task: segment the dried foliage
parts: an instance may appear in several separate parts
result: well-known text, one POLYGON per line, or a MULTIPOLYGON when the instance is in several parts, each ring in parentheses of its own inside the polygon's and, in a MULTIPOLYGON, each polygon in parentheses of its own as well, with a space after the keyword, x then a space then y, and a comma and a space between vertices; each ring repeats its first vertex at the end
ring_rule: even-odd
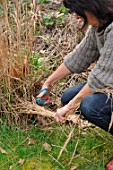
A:
MULTIPOLYGON (((5 115, 9 122, 14 122, 17 124, 21 117, 19 113, 26 111, 20 106, 25 105, 26 107, 26 102, 33 102, 34 98, 38 92, 44 79, 55 70, 58 65, 62 62, 64 56, 71 51, 78 42, 79 42, 83 35, 77 28, 81 23, 77 22, 74 15, 67 13, 66 9, 62 5, 62 1, 51 1, 47 3, 38 3, 38 1, 22 1, 24 0, 10 1, 12 0, 4 1, 2 0, 0 3, 0 16, 1 20, 0 35, 0 111, 1 115, 5 115)), ((61 95, 63 89, 59 87, 55 86, 53 90, 52 94, 58 98, 59 90, 61 95)))

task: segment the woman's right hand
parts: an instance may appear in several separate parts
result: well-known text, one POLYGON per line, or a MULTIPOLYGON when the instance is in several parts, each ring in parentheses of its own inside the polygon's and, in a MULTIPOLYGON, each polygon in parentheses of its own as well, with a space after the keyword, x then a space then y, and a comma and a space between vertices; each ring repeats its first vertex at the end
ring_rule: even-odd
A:
POLYGON ((41 90, 43 91, 41 92, 35 97, 40 99, 40 101, 46 101, 44 102, 44 105, 47 105, 50 104, 51 101, 50 101, 50 86, 48 84, 45 84, 43 85, 41 90), (48 89, 48 93, 46 94, 47 91, 42 89, 48 89), (46 94, 46 95, 45 94, 46 94))

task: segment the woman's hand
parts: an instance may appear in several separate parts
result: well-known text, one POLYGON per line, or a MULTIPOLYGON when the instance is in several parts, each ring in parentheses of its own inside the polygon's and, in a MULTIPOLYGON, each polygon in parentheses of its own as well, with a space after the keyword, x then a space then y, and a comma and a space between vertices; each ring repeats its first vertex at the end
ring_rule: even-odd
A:
POLYGON ((50 94, 51 87, 54 83, 70 74, 71 74, 71 71, 66 67, 64 63, 62 63, 57 69, 57 70, 52 73, 45 82, 42 88, 42 92, 40 92, 36 98, 37 98, 37 105, 38 103, 38 97, 41 102, 40 103, 40 105, 42 105, 49 104, 50 102, 50 98, 49 94, 50 94), (43 88, 48 88, 49 92, 47 95, 44 95, 46 93, 45 89, 44 91, 43 88), (44 96, 43 98, 43 94, 44 96))
POLYGON ((70 107, 69 109, 68 105, 65 105, 65 106, 59 109, 57 109, 57 112, 54 117, 57 122, 64 122, 66 118, 66 116, 65 118, 66 114, 70 111, 70 107))
POLYGON ((50 87, 48 84, 45 84, 43 85, 41 90, 43 91, 36 96, 36 98, 39 98, 40 99, 40 101, 46 101, 46 102, 44 102, 44 105, 47 105, 50 104, 51 101, 50 101, 50 90, 52 89, 50 87), (48 89, 48 93, 46 94, 46 90, 42 90, 42 89, 48 89), (45 94, 46 94, 46 95, 45 94))
POLYGON ((71 100, 70 101, 68 104, 61 108, 57 110, 57 112, 54 117, 55 118, 57 122, 63 122, 65 119, 66 113, 68 113, 71 109, 75 109, 78 105, 83 99, 84 97, 90 94, 91 94, 91 93, 88 83, 86 83, 86 84, 78 94, 71 100))

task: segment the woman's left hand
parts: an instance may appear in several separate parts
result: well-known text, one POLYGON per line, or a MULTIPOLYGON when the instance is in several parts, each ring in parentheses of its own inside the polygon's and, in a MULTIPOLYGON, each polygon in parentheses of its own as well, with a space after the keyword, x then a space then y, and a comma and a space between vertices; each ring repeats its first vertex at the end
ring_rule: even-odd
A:
POLYGON ((75 109, 78 105, 83 99, 84 97, 90 94, 91 94, 91 93, 88 83, 85 84, 85 85, 77 95, 71 100, 70 101, 68 104, 61 108, 57 110, 57 112, 54 117, 55 118, 57 122, 62 122, 66 120, 65 115, 66 117, 66 115, 71 109, 75 109))
POLYGON ((69 105, 65 105, 65 106, 59 109, 57 109, 57 112, 54 117, 57 122, 64 122, 66 118, 65 115, 66 117, 66 115, 70 110, 68 106, 69 105))

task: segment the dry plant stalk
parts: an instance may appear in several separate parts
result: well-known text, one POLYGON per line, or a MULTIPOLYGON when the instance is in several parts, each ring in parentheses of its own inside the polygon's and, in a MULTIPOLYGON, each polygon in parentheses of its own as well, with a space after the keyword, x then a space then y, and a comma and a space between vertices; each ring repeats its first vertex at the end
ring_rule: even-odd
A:
POLYGON ((67 139, 64 144, 64 145, 60 151, 59 156, 58 154, 57 162, 59 160, 62 154, 70 140, 72 136, 74 129, 73 127, 69 134, 67 139))
MULTIPOLYGON (((28 101, 22 103, 21 101, 20 108, 21 108, 19 113, 18 114, 34 115, 40 115, 44 117, 54 118, 52 119, 54 119, 56 112, 51 111, 46 109, 42 106, 36 105, 38 104, 27 102, 28 101)), ((72 122, 78 126, 84 128, 82 127, 89 126, 91 125, 87 123, 87 125, 85 121, 84 123, 82 122, 80 120, 80 115, 74 114, 76 113, 76 109, 73 109, 75 110, 70 110, 72 111, 68 112, 68 115, 66 115, 65 120, 66 121, 72 122), (80 124, 82 123, 82 125, 80 124)))
MULTIPOLYGON (((23 111, 20 113, 24 112, 22 113, 31 114, 35 114, 39 115, 37 114, 44 116, 50 117, 54 117, 56 113, 56 112, 51 111, 46 109, 45 108, 34 103, 33 104, 28 102, 23 102, 23 104, 21 106, 23 111)), ((77 120, 79 116, 77 115, 75 115, 75 113, 76 109, 73 110, 72 109, 69 113, 68 111, 68 115, 66 115, 66 120, 73 121, 75 123, 77 123, 77 120)))
POLYGON ((79 142, 79 138, 76 143, 75 148, 73 152, 72 156, 70 160, 69 164, 70 166, 74 158, 75 154, 76 153, 79 142))
POLYGON ((28 108, 25 110, 24 109, 24 113, 29 114, 35 114, 49 117, 54 117, 56 113, 45 109, 45 108, 36 104, 27 104, 27 102, 24 106, 24 108, 28 108))
POLYGON ((111 114, 111 121, 110 121, 108 130, 109 132, 113 124, 113 111, 111 114))
MULTIPOLYGON (((7 89, 6 92, 8 97, 4 98, 4 94, 1 93, 3 96, 0 96, 1 98, 3 97, 3 112, 10 114, 9 99, 12 92, 13 94, 13 98, 14 104, 11 103, 11 105, 14 115, 21 113, 32 114, 40 114, 54 117, 54 113, 46 110, 42 110, 42 109, 35 105, 35 106, 31 105, 30 107, 23 102, 31 101, 31 87, 34 88, 34 84, 31 78, 32 77, 36 80, 36 74, 33 73, 29 61, 29 54, 35 54, 37 53, 43 55, 43 59, 46 65, 46 69, 52 72, 54 66, 54 70, 62 61, 64 56, 68 53, 73 50, 73 49, 77 43, 77 32, 78 34, 77 27, 78 27, 77 22, 75 19, 75 16, 70 14, 66 15, 66 22, 64 26, 55 25, 52 27, 44 26, 42 20, 42 16, 44 16, 51 13, 51 10, 48 6, 48 4, 43 5, 39 4, 34 0, 29 1, 31 6, 29 10, 26 4, 23 0, 10 1, 2 0, 4 15, 3 21, 4 25, 0 37, 4 38, 0 43, 2 43, 0 50, 0 58, 2 66, 0 72, 1 85, 2 89, 5 84, 7 89), (23 95, 21 101, 19 96, 22 91, 23 95), (38 37, 36 34, 37 29, 36 24, 38 24, 38 37), (5 42, 5 46, 3 48, 3 42, 5 42), (52 63, 50 62, 52 59, 52 63)), ((67 119, 74 122, 78 122, 79 117, 78 115, 70 114, 67 119)), ((53 1, 50 1, 49 5, 53 6, 53 1)), ((59 89, 54 88, 59 94, 59 89)), ((57 12, 53 8, 52 12, 57 12)), ((57 1, 56 4, 57 7, 57 1)), ((58 94, 55 95, 58 96, 58 94)))
MULTIPOLYGON (((29 55, 32 51, 32 36, 33 28, 31 19, 32 17, 27 10, 26 3, 22 3, 24 2, 19 0, 15 1, 4 1, 2 0, 1 3, 2 3, 3 13, 3 17, 1 17, 0 38, 0 98, 1 102, 0 107, 0 113, 5 113, 8 120, 10 119, 10 114, 14 114, 13 115, 17 120, 18 118, 17 113, 18 111, 16 110, 14 105, 18 106, 15 95, 20 95, 19 93, 22 91, 30 96, 29 91, 27 91, 30 85, 31 84, 27 82, 27 76, 29 79, 30 72, 30 68, 31 66, 28 59, 29 55), (14 103, 9 103, 12 99, 14 103)), ((23 96, 25 96, 24 93, 23 96)))
POLYGON ((4 43, 3 39, 2 35, 3 36, 0 32, 0 40, 1 38, 0 45, 0 78, 3 78, 7 72, 8 65, 7 60, 7 48, 4 43))

